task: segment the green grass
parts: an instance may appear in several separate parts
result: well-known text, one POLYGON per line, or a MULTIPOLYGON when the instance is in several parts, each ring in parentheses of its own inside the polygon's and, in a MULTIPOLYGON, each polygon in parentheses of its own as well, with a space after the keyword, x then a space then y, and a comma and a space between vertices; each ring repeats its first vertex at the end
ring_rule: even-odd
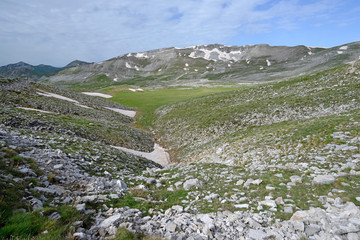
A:
POLYGON ((244 87, 235 86, 229 87, 195 88, 188 89, 182 88, 170 88, 162 89, 146 90, 143 92, 132 92, 128 90, 128 87, 124 86, 112 86, 100 90, 113 94, 114 96, 111 100, 122 104, 127 106, 134 107, 138 112, 136 117, 137 119, 137 124, 148 127, 152 126, 155 115, 154 116, 154 111, 158 108, 165 105, 169 105, 174 103, 208 95, 222 92, 231 91, 244 87))
POLYGON ((70 225, 76 221, 84 221, 84 226, 90 225, 90 217, 82 214, 73 207, 69 206, 61 206, 59 207, 45 208, 45 209, 32 212, 22 213, 16 213, 10 218, 9 218, 4 227, 0 228, 0 239, 6 239, 14 237, 21 239, 29 239, 33 237, 37 239, 66 239, 71 236, 75 229, 70 225), (60 214, 61 218, 57 220, 48 218, 49 215, 54 212, 58 212, 60 214), (46 235, 41 233, 45 231, 49 232, 46 235))

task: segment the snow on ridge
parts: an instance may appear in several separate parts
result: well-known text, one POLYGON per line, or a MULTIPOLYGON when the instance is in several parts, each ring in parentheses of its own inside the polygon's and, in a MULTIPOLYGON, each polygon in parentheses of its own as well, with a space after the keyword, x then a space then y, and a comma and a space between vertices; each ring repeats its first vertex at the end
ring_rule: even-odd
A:
POLYGON ((136 53, 135 57, 138 58, 148 58, 150 57, 145 54, 147 53, 142 53, 144 52, 140 53, 136 53))
POLYGON ((348 46, 342 46, 338 49, 341 50, 347 50, 348 48, 348 46))
POLYGON ((222 51, 218 48, 215 48, 211 50, 200 48, 201 49, 196 49, 196 51, 191 52, 189 55, 190 58, 203 58, 207 60, 211 60, 218 61, 216 60, 227 61, 232 61, 230 60, 236 61, 240 60, 241 54, 242 56, 242 51, 238 50, 236 51, 226 52, 222 51), (204 56, 199 56, 200 53, 204 54, 204 56))

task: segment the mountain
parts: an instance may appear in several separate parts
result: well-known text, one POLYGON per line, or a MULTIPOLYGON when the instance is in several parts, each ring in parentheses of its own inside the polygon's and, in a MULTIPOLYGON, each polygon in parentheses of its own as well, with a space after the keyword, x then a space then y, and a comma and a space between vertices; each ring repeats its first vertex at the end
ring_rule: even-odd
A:
POLYGON ((265 44, 240 46, 228 46, 217 44, 190 47, 186 48, 167 48, 138 53, 130 53, 101 62, 79 66, 61 71, 56 75, 49 77, 50 82, 61 84, 71 84, 77 82, 95 82, 100 78, 107 84, 133 84, 141 86, 184 86, 196 83, 233 83, 256 82, 278 80, 332 68, 358 59, 360 55, 360 42, 355 42, 346 45, 329 48, 325 48, 301 46, 290 47, 282 46, 270 46, 265 44))
POLYGON ((90 63, 78 60, 75 60, 71 62, 64 67, 64 68, 68 68, 81 66, 84 65, 88 64, 90 63))
POLYGON ((42 77, 48 77, 57 74, 60 70, 77 66, 80 66, 88 63, 85 62, 77 60, 76 60, 61 68, 60 68, 42 64, 34 66, 21 61, 17 63, 3 66, 0 67, 0 76, 10 79, 20 78, 24 78, 36 80, 41 78, 42 77))

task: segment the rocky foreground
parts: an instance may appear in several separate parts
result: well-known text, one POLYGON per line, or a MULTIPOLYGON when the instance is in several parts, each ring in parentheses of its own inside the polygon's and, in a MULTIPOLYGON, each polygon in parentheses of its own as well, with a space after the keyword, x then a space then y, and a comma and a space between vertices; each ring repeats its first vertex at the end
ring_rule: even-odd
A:
MULTIPOLYGON (((73 239, 106 239, 115 236, 118 228, 123 227, 133 232, 168 239, 307 239, 360 239, 360 208, 351 202, 343 203, 341 199, 324 196, 320 199, 322 206, 303 211, 296 211, 288 221, 282 221, 274 217, 273 210, 256 211, 248 210, 249 206, 240 199, 235 198, 234 205, 240 209, 233 211, 226 210, 209 213, 195 213, 196 209, 190 207, 202 198, 211 201, 223 197, 216 194, 210 194, 204 197, 196 192, 204 187, 207 183, 196 178, 189 179, 174 186, 188 191, 188 195, 195 194, 197 199, 192 202, 186 201, 184 206, 175 205, 163 212, 152 210, 145 212, 135 208, 125 207, 111 207, 113 199, 121 199, 129 190, 128 186, 140 179, 159 188, 164 188, 168 184, 163 184, 168 169, 182 168, 186 170, 186 165, 173 165, 165 169, 159 169, 156 165, 148 163, 143 173, 131 173, 130 169, 125 169, 110 173, 106 173, 106 168, 116 163, 116 158, 97 172, 89 173, 88 165, 92 164, 96 170, 96 155, 75 155, 63 152, 60 148, 52 148, 51 144, 59 144, 54 139, 50 140, 34 135, 28 135, 1 125, 0 140, 1 149, 11 149, 18 152, 18 156, 24 159, 33 159, 38 168, 42 172, 35 172, 28 163, 18 165, 14 169, 22 174, 22 178, 7 174, 2 174, 1 181, 10 184, 36 179, 36 184, 32 183, 25 187, 23 200, 34 210, 40 211, 46 206, 74 205, 79 212, 92 218, 91 224, 85 227, 83 221, 76 221, 72 223, 73 239), (121 180, 126 176, 127 181, 121 180)), ((258 206, 271 206, 275 208, 282 205, 287 206, 281 198, 274 200, 269 199, 258 202, 258 206)), ((115 156, 109 147, 101 146, 105 148, 98 155, 109 153, 109 160, 115 156)), ((47 217, 60 220, 61 215, 55 211, 47 217)), ((262 185, 254 181, 250 184, 254 186, 262 185)), ((75 140, 68 137, 64 141, 69 142, 75 140)), ((139 201, 155 201, 152 199, 142 199, 139 201)), ((135 188, 147 189, 144 185, 135 188)), ((170 187, 166 191, 175 191, 170 187)), ((77 138, 76 141, 86 141, 77 138)))

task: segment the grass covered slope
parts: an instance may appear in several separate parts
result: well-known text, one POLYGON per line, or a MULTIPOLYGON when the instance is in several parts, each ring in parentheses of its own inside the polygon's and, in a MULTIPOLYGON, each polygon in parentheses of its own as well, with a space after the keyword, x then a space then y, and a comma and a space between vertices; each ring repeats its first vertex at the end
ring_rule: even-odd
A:
POLYGON ((110 93, 114 96, 111 100, 115 102, 119 103, 135 108, 137 111, 137 116, 136 116, 138 124, 147 127, 152 127, 153 122, 154 118, 154 113, 157 108, 164 106, 198 97, 204 96, 216 93, 230 91, 241 88, 243 87, 233 85, 235 86, 222 87, 224 86, 216 86, 209 88, 173 88, 151 89, 145 89, 142 91, 138 91, 134 92, 129 90, 129 87, 123 86, 114 86, 102 89, 100 90, 110 93))
POLYGON ((357 131, 356 121, 359 115, 360 102, 358 97, 360 93, 359 67, 360 61, 354 64, 341 67, 316 74, 277 83, 259 85, 229 93, 223 93, 191 100, 157 110, 157 119, 154 124, 159 130, 162 141, 168 143, 168 147, 177 154, 179 161, 191 161, 206 160, 240 164, 245 164, 250 153, 258 148, 280 150, 279 154, 285 153, 283 148, 290 144, 294 145, 303 144, 305 148, 315 144, 322 145, 334 140, 331 134, 342 129, 357 131))

